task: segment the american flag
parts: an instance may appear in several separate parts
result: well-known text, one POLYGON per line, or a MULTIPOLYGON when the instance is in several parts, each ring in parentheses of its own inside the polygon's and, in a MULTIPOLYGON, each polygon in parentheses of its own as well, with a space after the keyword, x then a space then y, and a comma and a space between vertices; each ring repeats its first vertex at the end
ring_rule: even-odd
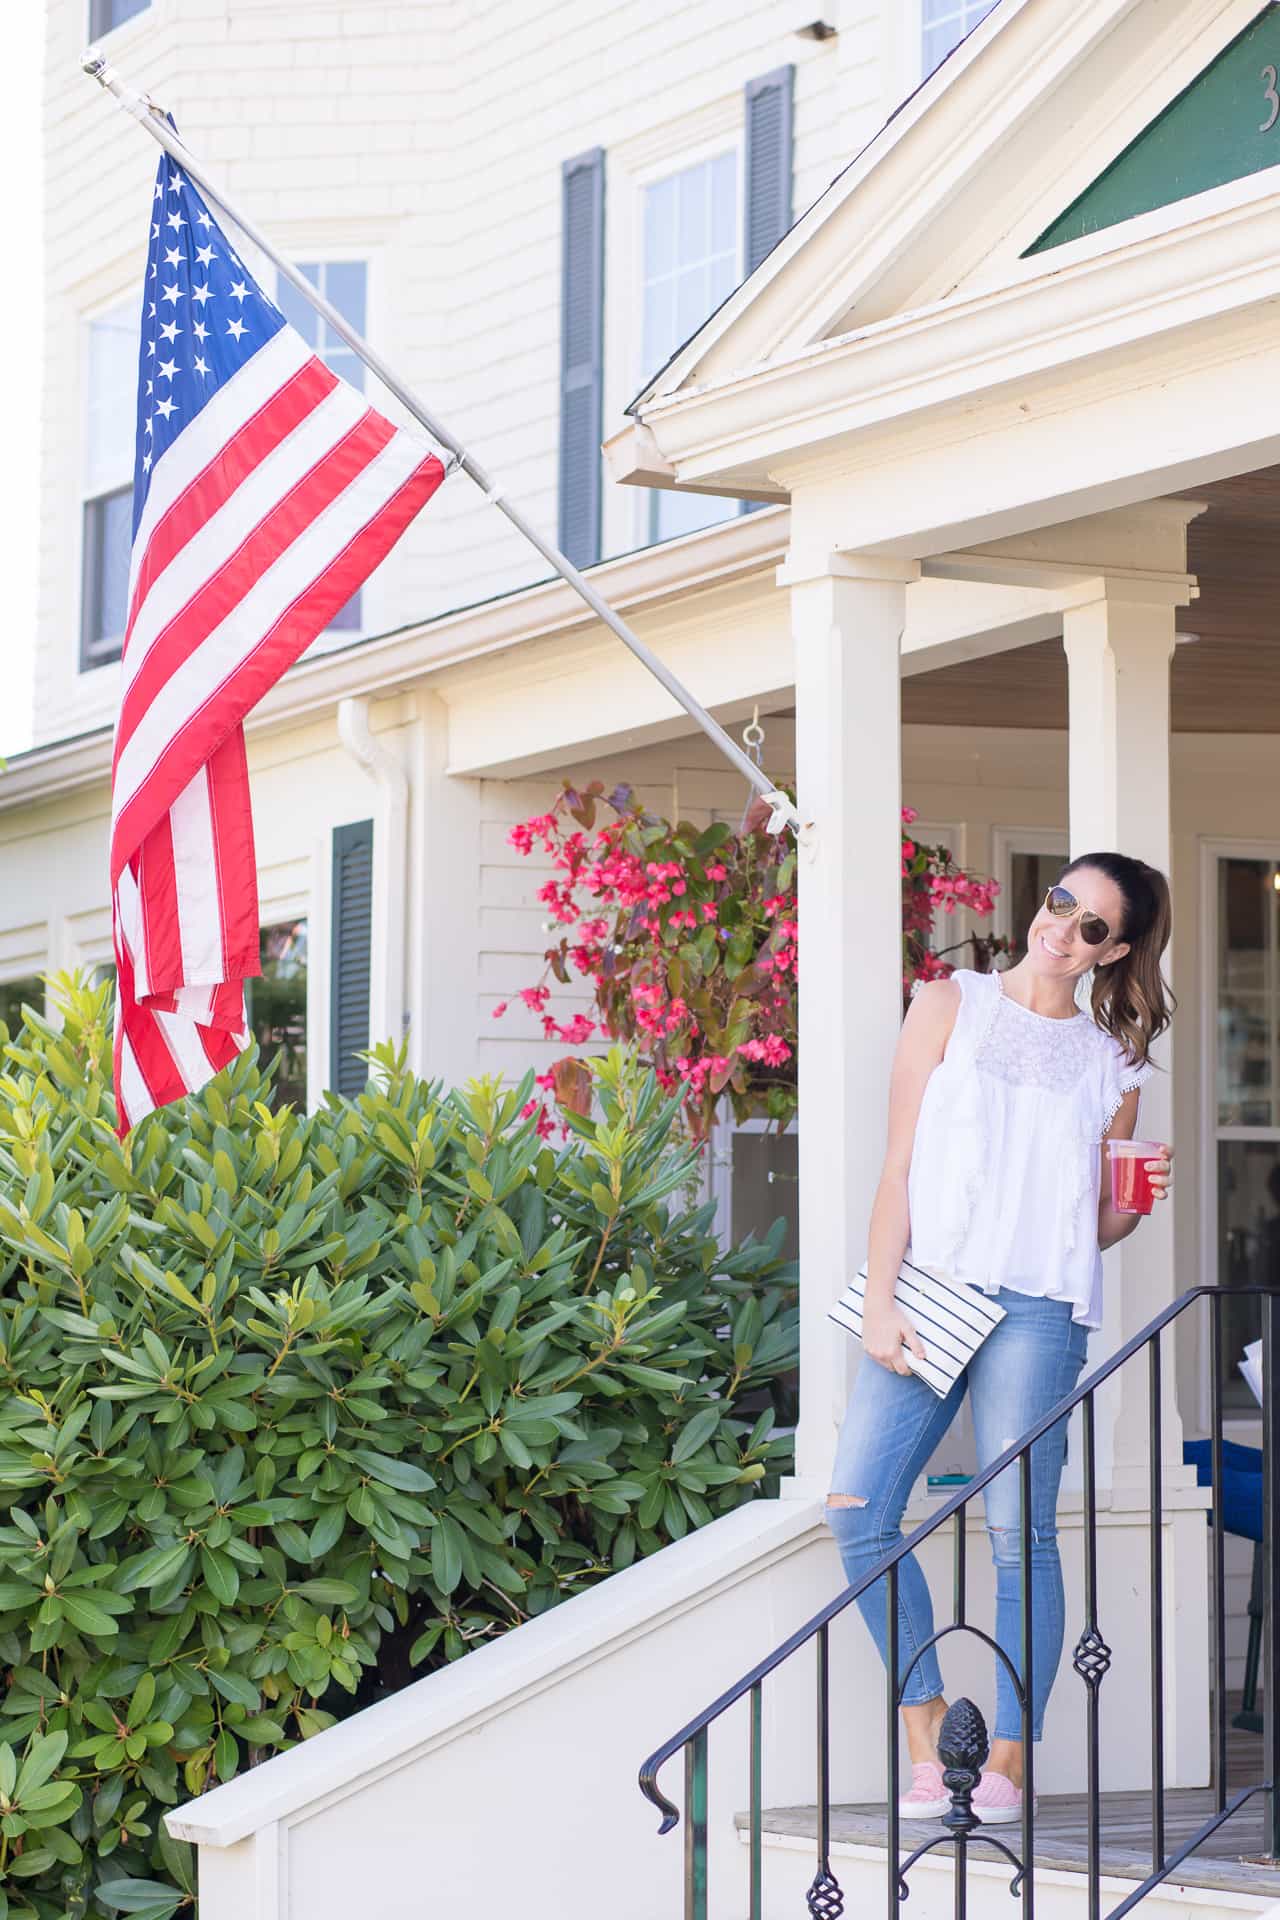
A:
POLYGON ((123 1134, 153 1109, 201 1087, 248 1043, 243 981, 260 972, 255 852, 243 720, 359 588, 440 484, 445 468, 420 439, 394 427, 325 365, 253 279, 191 182, 165 153, 155 185, 141 324, 131 569, 121 702, 114 747, 110 868, 117 981, 114 1071, 119 1130, 123 1134))

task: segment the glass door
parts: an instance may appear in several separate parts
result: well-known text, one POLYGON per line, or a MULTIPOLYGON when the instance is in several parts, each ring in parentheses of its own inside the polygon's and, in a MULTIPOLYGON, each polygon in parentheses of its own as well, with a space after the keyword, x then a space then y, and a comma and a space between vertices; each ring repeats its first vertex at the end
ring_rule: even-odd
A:
MULTIPOLYGON (((1216 995, 1214 1009, 1214 1077, 1218 1284, 1226 1288, 1280 1281, 1280 866, 1274 858, 1219 855, 1216 865, 1216 995)), ((1256 1299, 1240 1298, 1224 1311, 1224 1355, 1227 1372, 1226 1403, 1244 1413, 1258 1410, 1237 1366, 1245 1345, 1259 1336, 1260 1314, 1256 1299)))

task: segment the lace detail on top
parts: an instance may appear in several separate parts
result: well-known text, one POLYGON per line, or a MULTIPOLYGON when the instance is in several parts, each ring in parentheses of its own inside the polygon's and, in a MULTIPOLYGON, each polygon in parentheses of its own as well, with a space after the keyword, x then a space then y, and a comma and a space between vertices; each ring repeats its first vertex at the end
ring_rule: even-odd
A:
POLYGON ((1097 1061, 1097 1035, 1088 1014, 1062 1019, 1041 1017, 1008 997, 997 983, 994 1015, 977 1050, 974 1062, 980 1069, 1012 1085, 1037 1087, 1051 1093, 1072 1094, 1097 1061))

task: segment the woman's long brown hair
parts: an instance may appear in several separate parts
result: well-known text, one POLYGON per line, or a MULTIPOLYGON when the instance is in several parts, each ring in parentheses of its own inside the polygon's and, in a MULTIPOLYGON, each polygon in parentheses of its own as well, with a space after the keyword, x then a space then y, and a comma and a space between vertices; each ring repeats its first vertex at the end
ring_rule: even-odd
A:
POLYGON ((1092 1011, 1096 1024, 1121 1043, 1133 1064, 1146 1065, 1154 1041, 1169 1027, 1176 1003, 1161 970, 1161 959, 1171 936, 1172 917, 1169 885, 1164 873, 1138 860, 1115 852, 1095 852, 1077 857, 1063 870, 1062 879, 1083 868, 1094 868, 1108 876, 1124 898, 1124 925, 1119 936, 1130 950, 1118 960, 1095 969, 1092 984, 1092 1011))

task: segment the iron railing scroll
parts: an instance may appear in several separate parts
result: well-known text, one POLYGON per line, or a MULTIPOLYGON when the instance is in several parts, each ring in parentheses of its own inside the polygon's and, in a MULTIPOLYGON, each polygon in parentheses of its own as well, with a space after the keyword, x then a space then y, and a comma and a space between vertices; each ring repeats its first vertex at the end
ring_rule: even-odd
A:
POLYGON ((1263 1777, 1231 1794, 1228 1790, 1222 1420, 1224 1288, 1199 1286, 1176 1299, 863 1577, 838 1595, 647 1759, 640 1769, 640 1790, 662 1812, 661 1833, 672 1831, 682 1815, 657 1782, 663 1766, 682 1751, 685 1765, 685 1920, 709 1920, 708 1749, 710 1728, 740 1699, 749 1698, 748 1920, 763 1920, 764 1684, 801 1648, 816 1642, 815 1734, 816 1864, 806 1898, 810 1920, 840 1920, 848 1906, 832 1865, 830 1734, 830 1624, 877 1581, 884 1580, 888 1623, 886 1674, 886 1915, 898 1920, 912 1868, 927 1853, 952 1850, 955 1920, 967 1920, 968 1863, 974 1847, 991 1848, 1008 1863, 1022 1920, 1035 1920, 1035 1792, 1032 1720, 1031 1449, 1078 1406, 1081 1411, 1083 1490, 1083 1620, 1071 1665, 1082 1686, 1086 1768, 1087 1920, 1101 1920, 1102 1844, 1100 1693, 1115 1660, 1099 1612, 1095 1395, 1102 1385, 1145 1350, 1149 1392, 1151 1870, 1105 1917, 1122 1920, 1253 1797, 1265 1794, 1268 1861, 1280 1864, 1280 1714, 1274 1707, 1280 1668, 1275 1639, 1280 1595, 1280 1413, 1272 1384, 1280 1384, 1280 1286, 1232 1288, 1229 1296, 1255 1295, 1261 1305, 1263 1406, 1263 1777), (1195 1833, 1171 1853, 1164 1826, 1165 1676, 1163 1331, 1199 1302, 1207 1302, 1210 1323, 1212 1500, 1210 1574, 1213 1608, 1211 1758, 1214 1811, 1195 1833), (986 1726, 974 1703, 960 1698, 949 1707, 940 1732, 939 1753, 952 1805, 934 1834, 902 1859, 899 1813, 899 1709, 912 1672, 926 1649, 959 1632, 978 1638, 1004 1663, 1022 1713, 1024 1775, 1019 1853, 983 1826, 970 1801, 990 1749, 986 1726), (1019 1478, 1023 1672, 989 1635, 967 1620, 965 1509, 1001 1472, 1016 1466, 1019 1478), (950 1521, 953 1535, 953 1616, 900 1671, 897 1625, 899 1570, 904 1557, 950 1521))

